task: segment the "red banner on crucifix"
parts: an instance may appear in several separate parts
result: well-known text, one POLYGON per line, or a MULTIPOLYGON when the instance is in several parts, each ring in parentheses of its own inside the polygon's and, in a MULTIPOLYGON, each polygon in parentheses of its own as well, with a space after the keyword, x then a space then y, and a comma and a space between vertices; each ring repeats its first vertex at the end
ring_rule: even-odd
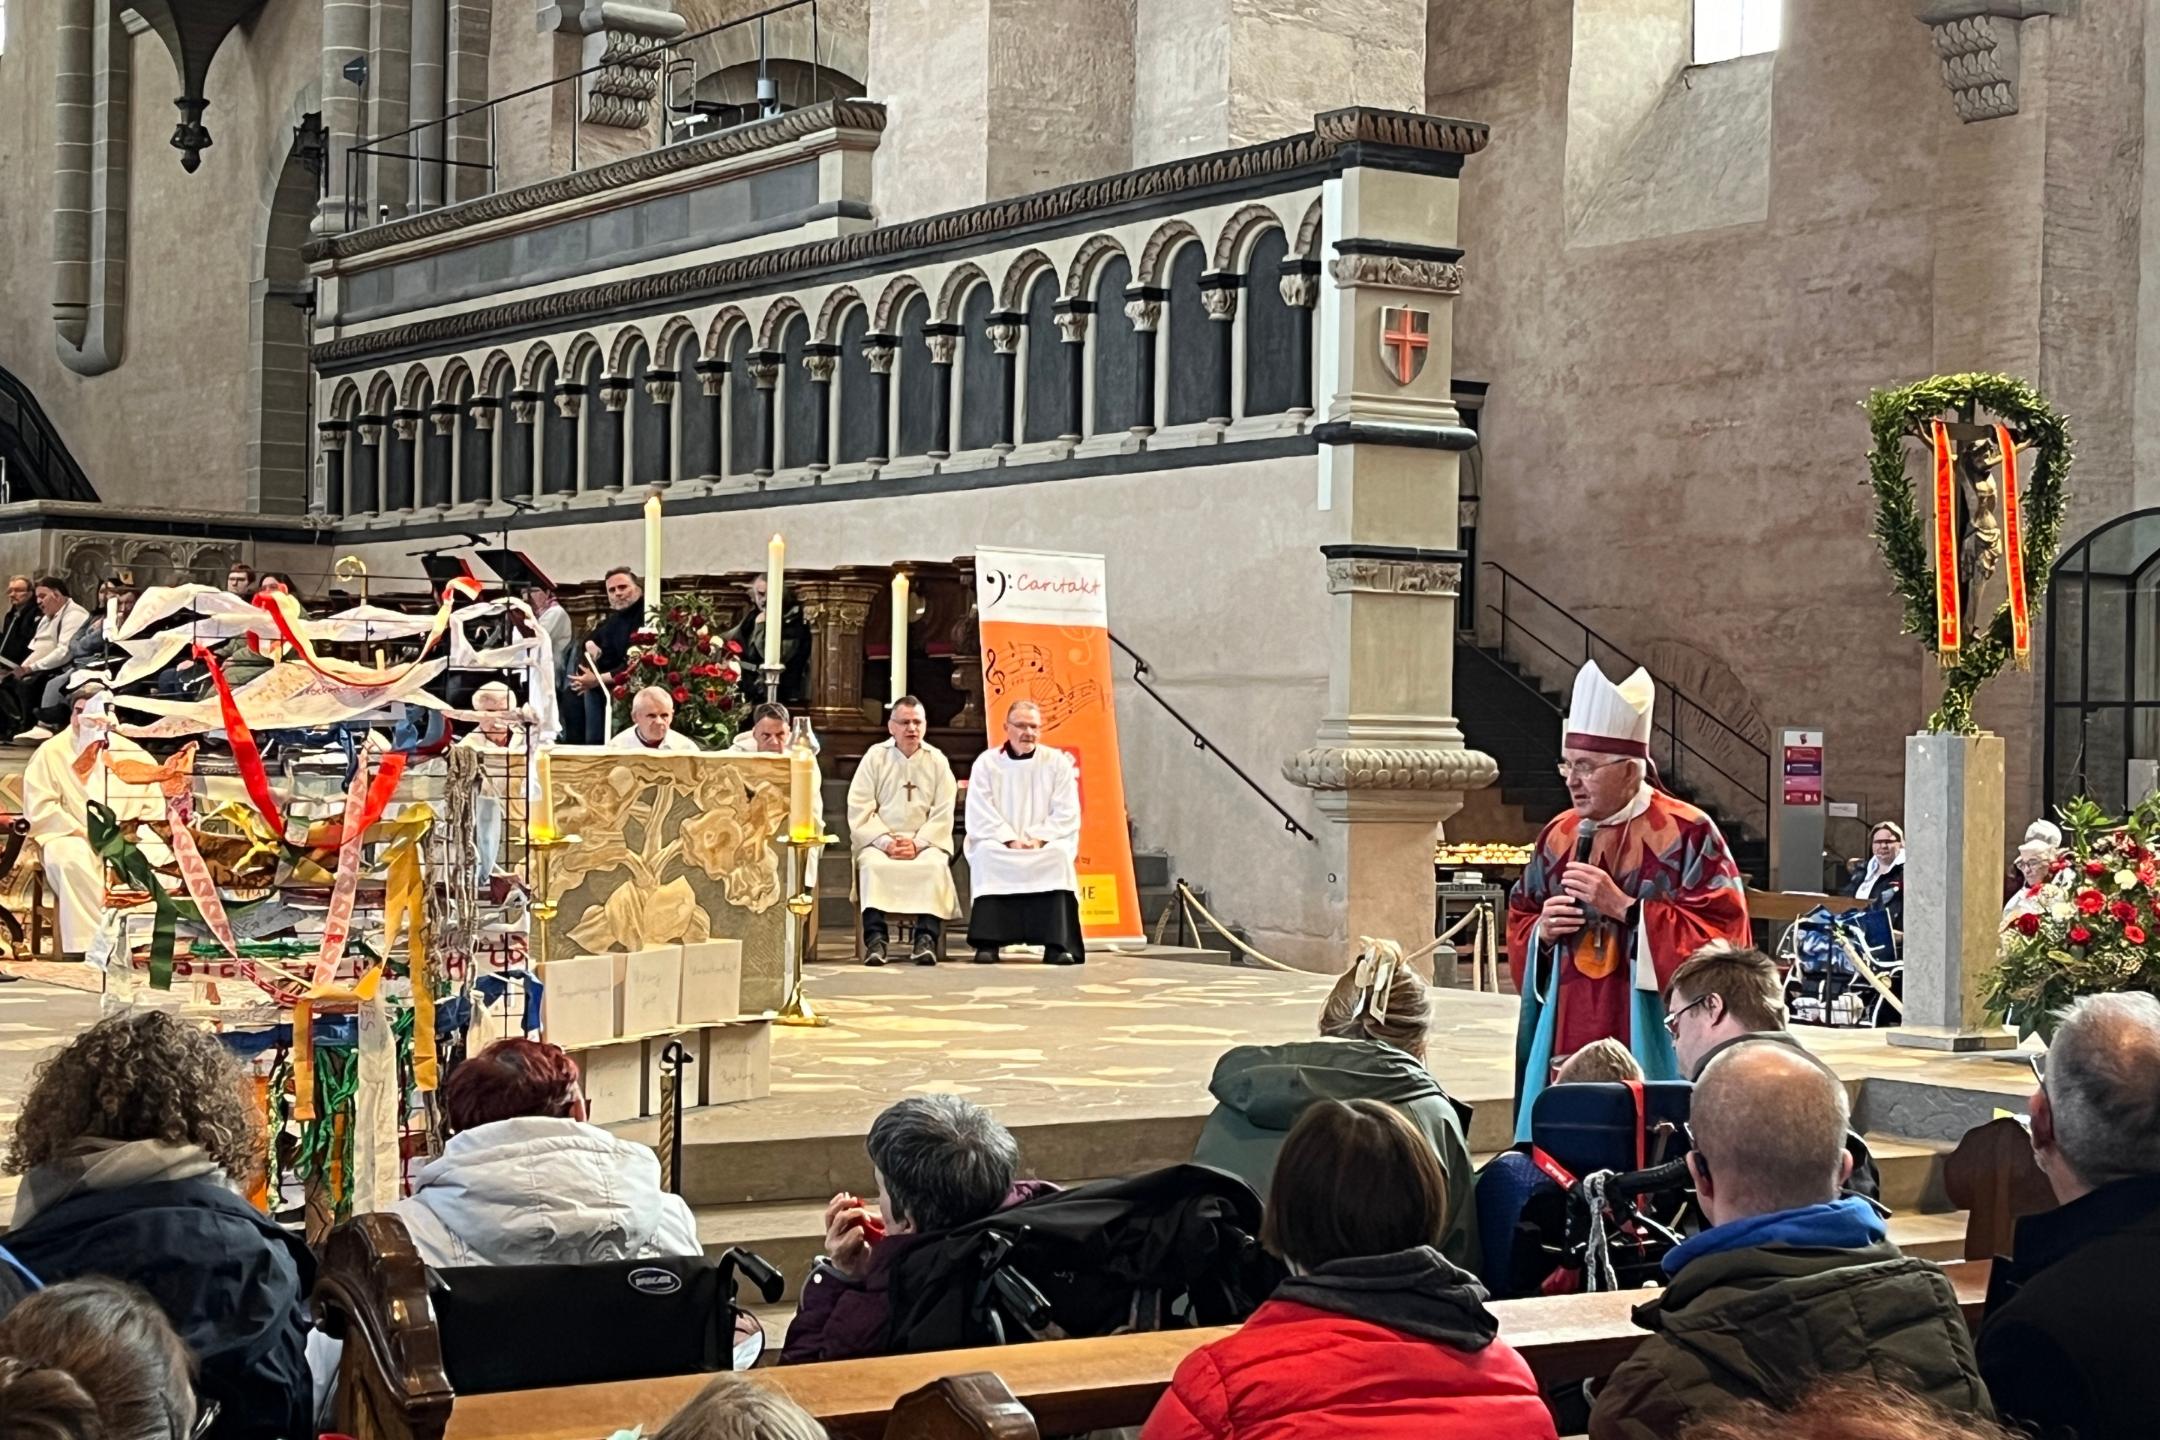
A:
POLYGON ((1962 646, 1960 577, 1958 573, 1957 512, 1958 502, 1952 444, 1947 426, 1940 420, 1929 422, 1933 464, 1934 536, 1937 648, 1939 661, 1946 666, 1954 661, 1962 646))
POLYGON ((1995 428, 2001 458, 2001 483, 2004 514, 2004 553, 2008 598, 2012 627, 2013 657, 2020 670, 2030 667, 2031 636, 2029 595, 2023 555, 2024 525, 2021 509, 2016 441, 2007 425, 1998 424, 1995 428))

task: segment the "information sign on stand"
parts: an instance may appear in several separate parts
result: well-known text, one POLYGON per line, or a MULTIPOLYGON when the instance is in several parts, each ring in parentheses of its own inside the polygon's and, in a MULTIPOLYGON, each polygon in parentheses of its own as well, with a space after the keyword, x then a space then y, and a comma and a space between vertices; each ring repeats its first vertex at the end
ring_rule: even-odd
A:
POLYGON ((1784 891, 1817 892, 1823 888, 1823 850, 1825 835, 1825 736, 1819 728, 1785 728, 1779 733, 1778 784, 1773 799, 1772 887, 1784 891))

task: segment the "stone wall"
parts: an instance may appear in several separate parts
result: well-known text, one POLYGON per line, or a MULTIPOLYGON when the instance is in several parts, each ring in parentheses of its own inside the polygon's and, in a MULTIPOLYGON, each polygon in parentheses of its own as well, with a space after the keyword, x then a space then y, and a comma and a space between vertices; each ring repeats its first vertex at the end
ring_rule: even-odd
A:
POLYGON ((196 175, 186 175, 168 141, 179 113, 171 103, 179 85, 166 46, 149 30, 133 37, 132 155, 123 362, 109 373, 87 379, 61 365, 51 318, 56 54, 50 24, 27 19, 11 27, 1 86, 7 120, 0 124, 0 273, 0 364, 29 384, 103 499, 119 504, 184 501, 204 509, 241 510, 247 502, 251 408, 250 287, 260 280, 267 200, 275 191, 299 120, 319 82, 318 4, 302 0, 269 0, 256 20, 231 34, 210 68, 208 124, 215 140, 196 175))
MULTIPOLYGON (((670 564, 710 571, 755 568, 775 528, 786 534, 790 564, 810 569, 953 557, 986 543, 1105 553, 1112 629, 1153 664, 1156 687, 1313 832, 1331 829, 1306 792, 1282 780, 1281 759, 1309 743, 1326 707, 1328 598, 1319 546, 1333 539, 1336 519, 1314 509, 1315 460, 1309 456, 1027 485, 682 515, 667 523, 670 564)), ((1250 928, 1257 946, 1285 961, 1324 969, 1341 963, 1339 937, 1330 934, 1328 884, 1319 847, 1284 831, 1280 819, 1139 690, 1122 660, 1117 668, 1117 710, 1128 803, 1139 844, 1169 850, 1179 874, 1212 893, 1224 918, 1250 928)), ((642 544, 637 521, 514 530, 510 541, 563 581, 593 581, 612 563, 637 563, 642 544)), ((418 586, 411 541, 385 541, 301 554, 303 588, 318 589, 332 554, 367 557, 381 585, 402 574, 418 586)))

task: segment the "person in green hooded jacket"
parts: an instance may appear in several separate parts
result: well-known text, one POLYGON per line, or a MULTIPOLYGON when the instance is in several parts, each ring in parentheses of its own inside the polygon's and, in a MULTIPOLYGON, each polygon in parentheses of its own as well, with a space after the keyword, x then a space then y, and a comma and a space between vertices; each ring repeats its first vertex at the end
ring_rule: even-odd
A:
POLYGON ((1448 1260, 1475 1273, 1479 1264, 1473 1165, 1467 1139, 1471 1108, 1449 1096, 1424 1065, 1432 1007, 1426 983, 1400 959, 1396 947, 1383 943, 1370 950, 1337 980, 1320 1014, 1318 1039, 1283 1044, 1238 1046, 1219 1058, 1208 1088, 1217 1102, 1196 1145, 1193 1160, 1239 1175, 1259 1194, 1267 1195, 1281 1144, 1307 1107, 1319 1100, 1371 1099, 1393 1107, 1434 1144, 1446 1179, 1449 1223, 1440 1249, 1448 1260))

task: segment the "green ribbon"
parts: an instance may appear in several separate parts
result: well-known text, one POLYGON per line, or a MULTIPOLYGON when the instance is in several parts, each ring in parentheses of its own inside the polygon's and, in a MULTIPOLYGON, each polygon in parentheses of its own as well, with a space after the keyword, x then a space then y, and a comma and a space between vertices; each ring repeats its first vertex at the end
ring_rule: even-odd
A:
MULTIPOLYGON (((151 949, 150 984, 153 989, 170 990, 177 924, 182 920, 207 932, 208 927, 194 901, 169 894, 147 858, 133 841, 127 839, 113 810, 93 799, 88 805, 87 832, 93 851, 135 888, 148 893, 155 910, 151 949)), ((228 915, 242 914, 264 901, 227 902, 228 915)))

